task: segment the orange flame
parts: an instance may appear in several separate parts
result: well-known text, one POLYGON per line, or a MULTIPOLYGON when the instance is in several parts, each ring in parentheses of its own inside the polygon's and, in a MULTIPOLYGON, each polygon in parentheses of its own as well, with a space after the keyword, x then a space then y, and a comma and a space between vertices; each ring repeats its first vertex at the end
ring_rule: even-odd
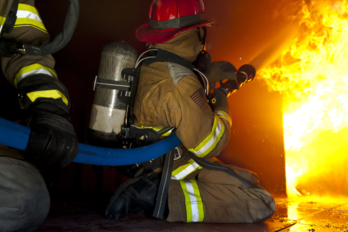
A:
POLYGON ((284 97, 283 119, 286 156, 287 190, 289 196, 308 195, 329 193, 348 194, 348 177, 348 6, 347 1, 333 3, 328 1, 318 3, 314 2, 307 4, 301 3, 301 12, 293 18, 300 23, 301 35, 294 40, 289 48, 282 52, 281 58, 271 67, 260 70, 259 75, 266 82, 269 89, 273 91, 280 91, 284 97))

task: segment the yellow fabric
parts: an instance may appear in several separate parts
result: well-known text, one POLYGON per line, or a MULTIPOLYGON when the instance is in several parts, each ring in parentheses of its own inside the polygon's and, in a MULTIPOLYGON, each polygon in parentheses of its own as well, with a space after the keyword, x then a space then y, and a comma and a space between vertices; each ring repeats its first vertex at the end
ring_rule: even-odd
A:
MULTIPOLYGON (((147 129, 151 129, 157 132, 163 129, 165 127, 155 127, 143 126, 143 125, 140 127, 147 129)), ((170 131, 167 132, 162 135, 164 137, 169 137, 167 136, 171 135, 172 132, 170 131)))
POLYGON ((18 10, 30 11, 31 12, 37 15, 39 15, 39 14, 36 8, 33 6, 26 4, 21 4, 21 2, 18 6, 18 10))
POLYGON ((180 183, 182 190, 184 194, 185 200, 186 211, 187 217, 187 222, 192 222, 192 212, 191 205, 190 196, 187 189, 185 181, 180 181, 180 183))
POLYGON ((202 169, 202 167, 197 164, 193 159, 189 159, 191 160, 188 160, 188 163, 179 167, 172 172, 172 177, 175 177, 176 180, 178 180, 177 176, 186 169, 190 166, 194 164, 195 163, 197 167, 193 167, 189 170, 191 171, 186 173, 179 179, 181 180, 183 179, 190 174, 199 169, 202 169))
POLYGON ((190 181, 192 184, 194 189, 194 193, 196 197, 196 201, 197 201, 196 203, 198 207, 199 215, 198 223, 199 222, 203 222, 204 218, 204 208, 200 192, 196 181, 194 180, 190 180, 190 181))
POLYGON ((210 153, 216 146, 219 142, 224 133, 225 129, 224 124, 222 123, 220 118, 216 115, 215 114, 214 122, 211 131, 199 144, 199 145, 193 148, 187 149, 191 152, 198 156, 203 157, 210 153), (218 130, 218 128, 218 123, 222 129, 218 130))
POLYGON ((16 21, 14 28, 15 26, 15 28, 28 26, 31 27, 35 28, 43 32, 48 33, 45 27, 42 23, 32 19, 18 18, 16 21))
POLYGON ((194 180, 189 180, 185 181, 180 181, 180 183, 183 193, 184 193, 186 210, 187 218, 187 222, 203 222, 204 218, 204 208, 200 192, 196 181, 194 180), (197 216, 198 213, 198 218, 197 216))
POLYGON ((6 21, 6 17, 0 16, 0 25, 4 25, 5 21, 6 21))
POLYGON ((60 91, 56 90, 46 90, 42 91, 38 91, 27 93, 27 95, 32 102, 36 102, 34 101, 38 98, 48 98, 57 99, 61 98, 63 102, 67 105, 68 105, 68 101, 66 97, 60 91))
POLYGON ((232 126, 232 120, 228 113, 227 113, 224 111, 215 111, 215 112, 218 116, 219 117, 225 120, 229 123, 230 127, 232 126))
POLYGON ((47 71, 51 73, 51 74, 57 78, 57 74, 51 69, 40 64, 36 64, 29 65, 22 68, 21 67, 20 71, 15 75, 14 84, 17 89, 18 80, 21 76, 33 71, 42 69, 47 71))
MULTIPOLYGON (((30 18, 24 18, 18 17, 18 13, 17 15, 17 19, 14 26, 15 28, 22 27, 26 27, 26 26, 35 28, 45 33, 48 33, 42 21, 40 21, 30 18)), ((27 11, 31 13, 36 15, 39 19, 40 18, 39 14, 36 8, 32 6, 25 4, 19 4, 18 9, 20 11, 27 11)))

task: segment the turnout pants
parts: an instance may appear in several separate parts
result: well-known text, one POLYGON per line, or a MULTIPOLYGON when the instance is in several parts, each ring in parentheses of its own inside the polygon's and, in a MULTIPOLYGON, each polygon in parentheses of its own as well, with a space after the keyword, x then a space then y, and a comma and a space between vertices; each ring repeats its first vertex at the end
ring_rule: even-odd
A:
POLYGON ((20 152, 14 149, 10 149, 0 144, 0 232, 10 232, 14 231, 19 232, 29 232, 37 230, 45 220, 49 211, 50 203, 50 198, 44 181, 38 170, 32 165, 20 159, 21 155, 20 152))
MULTIPOLYGON (((179 165, 186 162, 180 160, 174 164, 174 169, 168 195, 169 215, 166 221, 174 222, 178 221, 187 222, 231 223, 250 223, 261 222, 271 217, 276 209, 275 203, 272 196, 258 184, 258 179, 256 175, 249 171, 228 165, 237 175, 251 184, 251 187, 245 186, 239 179, 224 172, 219 171, 215 171, 197 167, 192 161, 185 165, 179 165), (193 172, 183 178, 179 175, 186 170, 190 170, 190 166, 193 172)), ((222 163, 215 159, 215 162, 222 163)))

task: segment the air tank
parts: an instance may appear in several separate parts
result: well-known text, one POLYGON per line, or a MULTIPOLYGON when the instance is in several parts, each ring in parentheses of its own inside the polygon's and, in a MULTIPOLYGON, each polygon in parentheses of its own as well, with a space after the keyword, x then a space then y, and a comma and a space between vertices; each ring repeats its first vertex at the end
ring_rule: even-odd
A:
POLYGON ((98 75, 95 80, 94 86, 95 92, 91 113, 89 127, 87 136, 89 143, 96 146, 109 147, 117 147, 121 146, 121 128, 125 121, 127 106, 120 98, 121 92, 126 93, 129 87, 129 83, 122 77, 122 71, 126 68, 134 68, 137 57, 137 51, 130 45, 124 42, 114 42, 104 47, 102 52, 98 75))

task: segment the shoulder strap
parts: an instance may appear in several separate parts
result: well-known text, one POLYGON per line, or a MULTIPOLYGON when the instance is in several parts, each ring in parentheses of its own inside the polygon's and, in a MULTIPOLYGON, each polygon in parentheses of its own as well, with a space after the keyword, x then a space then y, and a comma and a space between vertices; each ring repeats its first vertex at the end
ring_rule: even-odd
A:
POLYGON ((159 48, 154 59, 148 59, 144 61, 144 64, 149 65, 156 62, 170 62, 178 64, 183 66, 193 71, 194 71, 195 67, 194 65, 187 61, 183 58, 173 53, 160 49, 159 48))

